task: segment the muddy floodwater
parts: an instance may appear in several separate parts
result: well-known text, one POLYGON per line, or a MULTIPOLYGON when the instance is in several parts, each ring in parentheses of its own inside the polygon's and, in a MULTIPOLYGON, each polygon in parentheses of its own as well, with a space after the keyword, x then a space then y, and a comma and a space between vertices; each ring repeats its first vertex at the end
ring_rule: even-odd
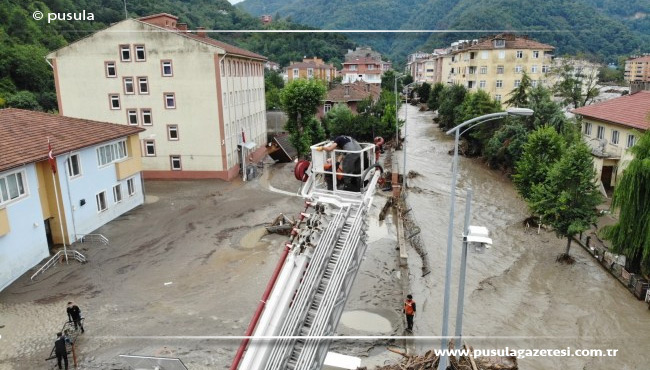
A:
MULTIPOLYGON (((489 227, 495 245, 484 254, 468 253, 467 276, 463 329, 464 340, 475 348, 492 349, 508 347, 518 349, 601 349, 607 355, 607 349, 617 349, 616 357, 530 357, 519 360, 520 369, 650 369, 650 311, 602 268, 575 242, 570 251, 577 261, 573 266, 560 265, 554 260, 567 244, 552 233, 522 227, 522 220, 528 216, 526 205, 518 196, 510 181, 497 171, 492 171, 478 159, 460 158, 456 210, 449 334, 454 334, 461 240, 466 195, 465 190, 471 187, 474 191, 470 224, 489 227)), ((433 122, 431 112, 419 112, 416 107, 408 106, 407 169, 416 171, 421 175, 409 180, 408 203, 420 225, 432 270, 431 274, 420 277, 421 260, 414 250, 409 250, 411 286, 418 310, 415 322, 415 335, 441 335, 451 176, 451 157, 448 153, 453 146, 453 139, 445 135, 433 122)), ((417 339, 416 346, 420 352, 440 344, 417 339)), ((402 108, 400 118, 406 114, 402 108)))

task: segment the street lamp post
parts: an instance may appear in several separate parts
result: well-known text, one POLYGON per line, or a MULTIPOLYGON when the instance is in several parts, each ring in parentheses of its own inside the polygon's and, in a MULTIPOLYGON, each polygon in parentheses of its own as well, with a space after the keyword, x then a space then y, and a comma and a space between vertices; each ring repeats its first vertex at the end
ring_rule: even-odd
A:
MULTIPOLYGON (((450 294, 451 274, 451 268, 453 245, 453 230, 455 210, 456 185, 457 181, 458 163, 458 147, 461 131, 465 127, 473 124, 477 125, 491 120, 504 117, 509 115, 520 116, 529 116, 533 114, 532 109, 522 108, 511 108, 504 112, 491 113, 468 120, 447 131, 448 136, 451 132, 455 134, 454 148, 454 155, 452 161, 452 176, 450 198, 450 208, 447 241, 447 252, 445 275, 445 283, 443 303, 443 313, 441 339, 441 349, 444 351, 448 346, 448 323, 450 294)), ((443 353, 439 362, 438 370, 446 370, 448 359, 443 353)))

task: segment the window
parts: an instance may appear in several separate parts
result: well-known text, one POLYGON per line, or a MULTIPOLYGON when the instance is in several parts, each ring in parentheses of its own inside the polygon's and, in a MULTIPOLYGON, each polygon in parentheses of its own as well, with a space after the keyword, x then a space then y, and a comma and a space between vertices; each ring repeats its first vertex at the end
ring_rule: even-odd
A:
POLYGON ((324 113, 326 113, 330 111, 332 106, 330 105, 332 104, 325 104, 324 107, 324 113))
POLYGON ((516 53, 516 58, 518 59, 522 59, 523 57, 523 51, 519 50, 517 50, 516 53))
POLYGON ((531 86, 534 88, 538 86, 538 80, 531 80, 531 86))
POLYGON ((536 65, 532 65, 531 68, 531 73, 537 73, 538 71, 538 66, 536 65))
POLYGON ((108 78, 112 78, 117 77, 116 68, 115 62, 111 62, 105 62, 105 69, 106 77, 108 78))
POLYGON ((516 65, 515 68, 515 73, 522 73, 522 72, 523 69, 521 65, 516 65))
POLYGON ((129 178, 127 181, 127 186, 128 194, 129 196, 133 196, 135 193, 135 183, 134 178, 129 178))
POLYGON ((138 125, 138 118, 137 109, 128 109, 126 110, 127 114, 127 121, 129 125, 138 125))
POLYGON ((106 196, 105 191, 102 192, 96 195, 97 211, 98 213, 106 210, 107 209, 106 196))
POLYGON ((533 60, 534 59, 538 59, 539 57, 539 51, 535 50, 532 53, 533 60))
POLYGON ((122 201, 122 195, 121 188, 121 184, 118 184, 113 187, 113 191, 114 203, 118 203, 122 201))
POLYGON ((0 177, 0 205, 19 198, 27 195, 26 188, 24 182, 24 174, 22 171, 0 177))
POLYGON ((168 140, 172 141, 176 141, 179 140, 178 127, 177 125, 168 125, 168 140))
POLYGON ((502 96, 500 94, 496 94, 495 97, 495 101, 500 102, 501 102, 502 96))
POLYGON ((503 86, 503 80, 496 80, 496 88, 502 88, 503 86))
POLYGON ((627 148, 629 148, 635 145, 636 140, 635 135, 628 134, 627 141, 627 148))
POLYGON ((115 110, 119 110, 120 108, 120 101, 119 94, 111 94, 109 95, 110 109, 115 110))
POLYGON ((125 77, 123 78, 124 92, 126 94, 133 94, 135 93, 133 79, 132 77, 125 77))
POLYGON ((486 82, 485 80, 481 80, 480 82, 479 80, 479 88, 484 89, 486 86, 486 82))
POLYGON ((130 45, 120 45, 120 55, 121 61, 126 62, 130 62, 131 60, 131 54, 130 45))
POLYGON ((499 74, 503 74, 504 72, 504 66, 497 66, 497 70, 496 73, 499 74))
POLYGON ((155 141, 153 140, 144 140, 145 152, 145 156, 154 156, 156 155, 155 148, 155 141))
POLYGON ((475 66, 471 66, 470 68, 469 66, 469 74, 476 74, 476 68, 475 66))
POLYGON ((144 109, 141 109, 142 119, 142 124, 145 125, 151 125, 153 124, 152 119, 152 113, 151 109, 146 108, 142 108, 144 109))
POLYGON ((497 48, 501 48, 505 47, 505 39, 495 39, 494 42, 494 46, 497 48))
POLYGON ((350 70, 352 71, 356 71, 357 69, 357 65, 353 65, 355 64, 351 65, 350 66, 350 70))
POLYGON ((487 74, 487 66, 481 66, 480 69, 480 74, 487 74))
POLYGON ((498 59, 505 59, 505 52, 504 50, 500 50, 498 54, 498 59))
POLYGON ((614 145, 618 145, 619 141, 619 132, 616 130, 612 130, 611 141, 612 144, 614 145))
POLYGON ((127 157, 126 143, 123 139, 122 141, 116 142, 102 146, 97 149, 97 157, 99 166, 103 166, 120 160, 127 157))
POLYGON ((548 73, 549 71, 549 66, 547 65, 542 65, 542 70, 541 68, 542 73, 548 73))
POLYGON ((520 86, 521 82, 520 80, 515 80, 514 83, 514 87, 516 88, 520 86))
POLYGON ((144 45, 136 45, 134 46, 135 52, 135 60, 138 61, 145 61, 146 59, 146 54, 144 45))
POLYGON ((176 108, 175 101, 175 93, 165 93, 164 96, 165 104, 165 108, 168 109, 174 109, 176 108))
POLYGON ((597 128, 597 138, 602 140, 604 137, 604 132, 605 128, 604 127, 599 125, 597 128))
POLYGON ((299 78, 299 70, 298 68, 294 68, 293 71, 293 78, 299 78))
POLYGON ((146 77, 138 77, 138 80, 139 94, 147 94, 149 93, 148 84, 148 78, 146 77))
POLYGON ((591 134, 592 124, 590 122, 586 122, 584 128, 584 134, 588 136, 592 135, 591 134))
POLYGON ((488 59, 489 53, 488 51, 481 51, 481 59, 485 60, 488 59))
POLYGON ((68 176, 72 178, 75 177, 79 176, 81 174, 79 154, 74 154, 69 157, 66 162, 68 172, 68 176))
POLYGON ((177 170, 175 171, 182 170, 181 161, 181 156, 179 155, 171 155, 170 158, 171 170, 177 170))
MULTIPOLYGON (((161 63, 161 72, 163 77, 169 77, 173 76, 172 60, 162 60, 161 63)), ((222 67, 222 76, 223 74, 223 65, 222 67)))

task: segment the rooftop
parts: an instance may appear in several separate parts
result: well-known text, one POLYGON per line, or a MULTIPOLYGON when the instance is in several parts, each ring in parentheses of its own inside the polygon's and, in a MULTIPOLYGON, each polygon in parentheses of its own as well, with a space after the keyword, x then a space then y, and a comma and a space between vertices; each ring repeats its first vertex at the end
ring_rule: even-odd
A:
POLYGON ((476 44, 461 50, 461 51, 468 50, 478 50, 501 49, 542 49, 540 50, 549 49, 555 49, 553 46, 536 41, 524 36, 517 36, 513 34, 500 34, 498 35, 479 40, 476 44), (505 40, 505 46, 497 48, 494 44, 494 40, 501 39, 505 40))
POLYGON ((360 101, 371 96, 374 100, 378 99, 381 93, 381 87, 376 84, 372 84, 360 81, 357 81, 353 83, 341 84, 328 91, 325 101, 337 102, 360 101), (348 87, 348 93, 346 96, 346 87, 348 87))
POLYGON ((650 91, 640 91, 636 93, 609 100, 599 103, 574 109, 572 112, 588 118, 609 122, 638 129, 644 131, 650 129, 650 91))
POLYGON ((61 154, 124 137, 144 131, 143 128, 68 117, 52 114, 12 108, 0 109, 0 135, 3 139, 0 142, 0 172, 26 164, 45 160, 48 155, 48 137, 55 156, 61 154))
POLYGON ((631 59, 629 59, 625 62, 650 62, 650 55, 645 55, 647 56, 643 56, 631 59))

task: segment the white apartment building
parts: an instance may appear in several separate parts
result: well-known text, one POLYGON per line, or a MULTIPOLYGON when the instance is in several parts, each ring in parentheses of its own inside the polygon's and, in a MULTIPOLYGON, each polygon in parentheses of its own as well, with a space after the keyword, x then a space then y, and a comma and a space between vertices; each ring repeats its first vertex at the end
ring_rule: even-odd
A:
POLYGON ((255 53, 209 38, 204 30, 188 31, 186 24, 178 23, 178 18, 169 14, 158 14, 137 19, 127 19, 51 53, 46 57, 53 68, 60 115, 142 127, 147 130, 140 134, 140 147, 145 178, 211 178, 232 179, 238 174, 242 159, 257 161, 265 152, 266 132, 264 81, 264 66, 266 58, 255 53), (241 149, 244 136, 247 149, 241 149))

